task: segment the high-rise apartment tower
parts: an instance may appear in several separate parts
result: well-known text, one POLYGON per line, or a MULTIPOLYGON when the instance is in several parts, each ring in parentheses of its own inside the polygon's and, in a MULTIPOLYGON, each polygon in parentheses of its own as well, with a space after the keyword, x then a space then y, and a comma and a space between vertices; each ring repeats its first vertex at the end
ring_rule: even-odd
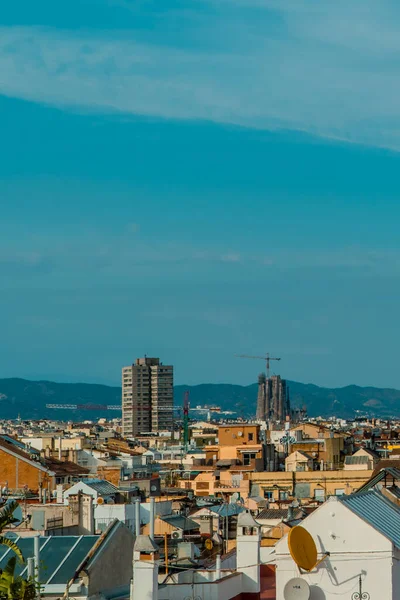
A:
POLYGON ((137 359, 135 363, 122 369, 122 428, 124 437, 133 437, 145 432, 156 432, 166 430, 171 431, 173 427, 173 367, 164 365, 160 362, 159 358, 151 358, 146 357, 137 359))
POLYGON ((283 421, 290 415, 290 407, 289 390, 285 380, 278 376, 272 376, 268 378, 263 374, 260 374, 258 381, 257 418, 262 420, 283 421))

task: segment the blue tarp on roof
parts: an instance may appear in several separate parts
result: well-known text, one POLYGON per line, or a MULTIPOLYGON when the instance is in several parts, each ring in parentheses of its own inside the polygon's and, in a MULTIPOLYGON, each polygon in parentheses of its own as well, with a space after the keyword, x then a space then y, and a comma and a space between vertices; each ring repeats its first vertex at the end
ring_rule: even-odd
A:
POLYGON ((353 494, 349 496, 341 496, 340 501, 361 518, 386 537, 391 540, 396 547, 400 549, 400 508, 382 495, 379 491, 373 490, 353 494))

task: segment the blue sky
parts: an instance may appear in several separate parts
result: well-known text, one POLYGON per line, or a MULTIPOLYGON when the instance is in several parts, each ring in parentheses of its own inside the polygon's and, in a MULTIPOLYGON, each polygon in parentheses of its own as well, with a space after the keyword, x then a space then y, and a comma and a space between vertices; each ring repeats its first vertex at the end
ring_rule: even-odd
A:
POLYGON ((282 357, 279 372, 291 379, 323 385, 361 384, 400 387, 397 364, 398 300, 400 291, 399 204, 399 35, 400 8, 393 2, 285 0, 162 0, 72 0, 67 2, 13 0, 0 15, 0 332, 0 375, 118 384, 121 366, 147 352, 175 365, 177 383, 226 382, 250 384, 264 365, 234 358, 235 353, 257 354, 269 351, 282 357))

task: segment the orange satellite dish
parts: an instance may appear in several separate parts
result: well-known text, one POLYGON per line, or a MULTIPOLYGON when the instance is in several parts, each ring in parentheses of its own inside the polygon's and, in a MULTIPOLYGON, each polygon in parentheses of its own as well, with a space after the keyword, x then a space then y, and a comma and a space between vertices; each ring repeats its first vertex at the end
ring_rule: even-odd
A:
POLYGON ((209 537, 207 540, 206 538, 205 544, 205 548, 210 551, 213 547, 213 543, 211 539, 209 537))
POLYGON ((317 549, 313 538, 307 530, 300 526, 295 526, 289 531, 288 538, 288 543, 290 554, 297 565, 304 570, 309 572, 316 566, 318 561, 317 556, 317 549))

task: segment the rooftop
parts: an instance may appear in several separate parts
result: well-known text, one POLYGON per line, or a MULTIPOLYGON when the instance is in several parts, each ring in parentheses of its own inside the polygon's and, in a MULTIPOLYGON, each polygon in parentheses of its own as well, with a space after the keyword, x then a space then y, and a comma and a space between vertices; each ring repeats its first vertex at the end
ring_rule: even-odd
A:
POLYGON ((358 456, 346 456, 345 460, 345 464, 347 465, 351 465, 368 464, 369 460, 370 460, 368 456, 362 455, 358 456))
POLYGON ((7 435, 2 435, 0 438, 0 449, 3 449, 5 452, 13 454, 29 462, 42 470, 47 470, 52 472, 57 476, 61 477, 70 476, 75 476, 88 474, 90 470, 75 463, 70 461, 63 461, 53 458, 45 457, 41 458, 39 452, 7 435))
POLYGON ((189 531, 199 529, 199 524, 189 518, 179 515, 169 515, 165 516, 160 516, 161 520, 178 529, 185 531, 189 531))
POLYGON ((397 457, 397 459, 384 459, 379 461, 374 470, 372 476, 374 476, 378 474, 382 469, 386 469, 391 467, 399 472, 399 479, 400 477, 400 461, 397 457))
MULTIPOLYGON (((263 520, 288 519, 288 508, 282 509, 270 509, 268 508, 261 511, 257 516, 257 520, 263 520)), ((292 519, 297 519, 304 518, 305 514, 302 509, 293 509, 293 514, 292 519)))
POLYGON ((231 503, 227 504, 217 505, 210 507, 210 510, 215 513, 222 517, 231 516, 237 515, 243 512, 245 509, 241 506, 235 503, 231 503))
POLYGON ((388 499, 384 497, 382 493, 375 490, 370 490, 346 496, 341 496, 339 501, 348 507, 353 512, 390 540, 391 540, 396 547, 400 549, 400 508, 388 499))
MULTIPOLYGON (((66 585, 74 575, 79 566, 88 554, 98 540, 99 536, 52 536, 40 538, 40 569, 42 584, 53 584, 66 585)), ((34 537, 20 537, 14 540, 22 551, 25 561, 29 558, 34 556, 34 537)), ((7 562, 10 557, 11 550, 5 546, 0 546, 0 569, 4 569, 7 562)), ((17 561, 16 566, 16 575, 27 575, 27 564, 17 561)))
POLYGON ((92 489, 102 496, 113 495, 118 492, 118 488, 111 483, 106 480, 96 479, 83 479, 82 482, 87 485, 92 489))

